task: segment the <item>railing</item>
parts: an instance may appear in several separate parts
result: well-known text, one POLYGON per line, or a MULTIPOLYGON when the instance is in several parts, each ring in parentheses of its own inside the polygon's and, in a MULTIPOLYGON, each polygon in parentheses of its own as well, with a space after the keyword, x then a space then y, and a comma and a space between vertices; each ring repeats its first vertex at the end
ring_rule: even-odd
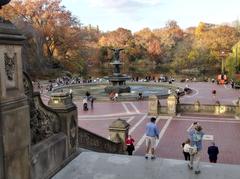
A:
POLYGON ((178 109, 177 111, 181 113, 193 113, 208 114, 223 115, 227 115, 234 116, 236 113, 237 106, 231 105, 216 105, 218 104, 211 105, 203 104, 205 105, 200 104, 198 108, 193 104, 180 104, 178 105, 178 109))
POLYGON ((80 127, 78 129, 78 143, 80 148, 84 148, 90 150, 98 152, 111 153, 123 153, 122 146, 122 144, 113 142, 105 138, 91 132, 87 130, 80 127))
MULTIPOLYGON (((240 106, 236 105, 224 105, 219 103, 213 104, 201 104, 199 103, 198 105, 194 104, 189 104, 179 103, 181 104, 177 104, 176 109, 177 107, 177 113, 185 113, 192 114, 190 113, 201 114, 208 114, 226 116, 239 116, 240 110, 240 106)), ((159 106, 158 109, 158 113, 161 115, 168 114, 168 106, 159 106)))
POLYGON ((27 96, 30 109, 30 119, 31 139, 31 144, 34 145, 47 138, 51 136, 60 132, 61 128, 60 118, 56 110, 53 109, 45 105, 42 101, 39 92, 34 92, 32 83, 30 78, 27 73, 23 72, 23 81, 25 93, 26 97, 27 96))

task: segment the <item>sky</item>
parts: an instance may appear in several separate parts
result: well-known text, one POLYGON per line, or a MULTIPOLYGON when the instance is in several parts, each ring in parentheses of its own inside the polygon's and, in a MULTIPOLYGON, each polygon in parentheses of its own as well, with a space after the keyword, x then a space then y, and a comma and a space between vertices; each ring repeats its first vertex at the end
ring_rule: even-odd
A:
POLYGON ((176 20, 179 26, 184 29, 193 26, 197 26, 199 22, 213 23, 215 24, 230 23, 240 18, 240 0, 62 0, 62 4, 66 7, 67 10, 71 11, 74 16, 78 17, 83 25, 88 25, 99 26, 100 30, 105 31, 111 31, 121 27, 128 29, 134 32, 138 31, 146 27, 152 29, 164 27, 168 20, 176 20))

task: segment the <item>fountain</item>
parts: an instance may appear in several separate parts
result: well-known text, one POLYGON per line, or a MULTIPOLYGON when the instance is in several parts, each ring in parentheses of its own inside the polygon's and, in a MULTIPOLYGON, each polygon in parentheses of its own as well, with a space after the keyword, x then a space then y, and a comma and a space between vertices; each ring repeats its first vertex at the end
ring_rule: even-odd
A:
POLYGON ((121 93, 128 93, 132 90, 131 89, 130 87, 126 85, 126 80, 128 80, 131 78, 128 76, 120 73, 120 67, 123 63, 120 62, 119 56, 121 51, 125 49, 119 48, 114 49, 110 48, 114 53, 114 55, 113 62, 109 64, 112 64, 114 66, 113 71, 113 75, 108 77, 105 77, 105 79, 110 80, 108 81, 112 84, 109 86, 108 85, 105 89, 105 92, 109 94, 110 93, 114 92, 121 93))

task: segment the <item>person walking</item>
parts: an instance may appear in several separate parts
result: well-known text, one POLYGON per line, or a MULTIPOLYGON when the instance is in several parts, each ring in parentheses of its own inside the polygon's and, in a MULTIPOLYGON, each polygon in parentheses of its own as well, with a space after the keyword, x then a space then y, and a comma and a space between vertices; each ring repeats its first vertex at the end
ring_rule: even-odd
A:
POLYGON ((216 90, 214 89, 212 91, 213 97, 215 100, 216 96, 216 90))
POLYGON ((126 139, 125 144, 127 145, 127 149, 126 150, 128 153, 128 155, 132 155, 132 154, 135 149, 133 142, 134 144, 134 139, 130 136, 132 135, 128 135, 128 137, 126 139))
POLYGON ((172 92, 170 87, 168 90, 168 94, 169 96, 172 92))
POLYGON ((187 130, 188 134, 192 131, 194 131, 196 126, 200 123, 196 122, 193 122, 187 130))
POLYGON ((219 153, 219 149, 218 148, 215 144, 215 142, 212 142, 212 145, 208 147, 208 149, 209 161, 212 163, 217 163, 217 157, 219 153))
POLYGON ((193 148, 194 148, 195 152, 190 152, 190 161, 188 165, 189 169, 193 169, 193 162, 195 159, 196 163, 195 174, 199 174, 200 173, 200 169, 199 168, 201 155, 202 145, 202 141, 204 133, 202 132, 202 128, 200 124, 196 123, 198 124, 195 124, 194 130, 190 130, 189 135, 190 139, 190 143, 193 148))
POLYGON ((184 157, 186 161, 190 161, 190 157, 189 148, 191 147, 190 144, 190 139, 187 139, 183 144, 182 142, 182 146, 184 157))
POLYGON ((94 107, 94 102, 95 98, 92 96, 90 97, 91 109, 95 108, 94 107))
POLYGON ((151 121, 147 123, 146 128, 146 152, 145 157, 147 160, 150 154, 151 159, 155 159, 155 156, 154 153, 155 155, 156 140, 157 139, 159 138, 159 130, 156 124, 154 123, 156 123, 156 119, 157 118, 153 117, 149 120, 151 121))
POLYGON ((142 92, 139 92, 138 95, 138 100, 143 100, 143 96, 142 92))
POLYGON ((89 91, 86 91, 85 95, 87 98, 88 101, 89 99, 89 98, 91 95, 89 91))

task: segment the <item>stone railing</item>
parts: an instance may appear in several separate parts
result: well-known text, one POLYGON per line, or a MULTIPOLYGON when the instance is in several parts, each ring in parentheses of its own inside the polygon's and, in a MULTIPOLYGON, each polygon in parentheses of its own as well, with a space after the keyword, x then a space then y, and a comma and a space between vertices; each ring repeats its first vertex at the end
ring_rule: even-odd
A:
POLYGON ((159 110, 158 111, 160 115, 167 115, 168 113, 168 107, 166 106, 159 106, 159 110))
POLYGON ((204 104, 196 103, 194 104, 178 104, 177 107, 177 112, 180 113, 191 113, 208 114, 218 115, 227 116, 234 116, 236 115, 238 106, 232 105, 223 105, 219 103, 214 104, 210 105, 211 104, 204 104))
POLYGON ((218 101, 217 100, 215 104, 202 104, 201 105, 199 101, 197 101, 193 104, 189 104, 179 103, 177 100, 176 96, 172 95, 170 95, 167 100, 167 105, 163 106, 159 103, 157 96, 152 96, 149 101, 149 114, 152 115, 173 115, 173 116, 179 113, 186 114, 203 114, 212 115, 231 116, 240 117, 240 100, 235 104, 237 105, 228 105, 222 104, 218 101))
POLYGON ((30 106, 31 112, 31 118, 30 122, 31 126, 31 135, 32 145, 37 143, 51 136, 60 132, 61 128, 60 118, 57 112, 45 105, 42 101, 39 93, 37 92, 33 94, 34 105, 30 106))
POLYGON ((78 138, 77 117, 77 109, 72 101, 71 96, 67 93, 59 93, 55 94, 53 93, 49 102, 49 107, 43 103, 39 92, 33 92, 33 86, 31 80, 28 75, 24 72, 23 84, 24 82, 24 92, 27 97, 30 111, 30 124, 31 138, 30 136, 31 144, 30 157, 29 157, 31 165, 30 166, 30 177, 36 179, 49 178, 53 175, 65 164, 74 157, 77 153, 77 147, 78 143, 77 136, 78 138))
POLYGON ((27 73, 23 72, 23 78, 24 90, 25 94, 27 97, 29 105, 30 111, 30 119, 31 139, 31 144, 34 145, 43 140, 51 136, 51 135, 59 133, 60 131, 61 126, 60 117, 56 110, 53 109, 45 105, 42 101, 39 92, 34 92, 32 83, 30 78, 27 73))
POLYGON ((121 142, 117 143, 116 143, 98 135, 91 132, 87 130, 80 127, 78 129, 78 143, 80 148, 84 148, 90 150, 98 152, 111 153, 123 153, 122 146, 121 142))

